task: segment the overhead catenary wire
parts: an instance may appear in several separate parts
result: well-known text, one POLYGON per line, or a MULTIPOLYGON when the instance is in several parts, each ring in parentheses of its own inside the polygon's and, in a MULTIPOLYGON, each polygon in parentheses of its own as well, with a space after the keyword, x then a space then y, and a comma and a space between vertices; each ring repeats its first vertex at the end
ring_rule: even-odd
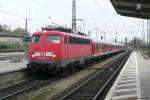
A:
MULTIPOLYGON (((98 14, 102 16, 104 16, 105 24, 105 26, 107 30, 108 31, 108 29, 114 29, 114 25, 116 25, 112 20, 112 18, 108 17, 111 15, 107 14, 107 12, 102 8, 103 7, 99 5, 99 3, 94 0, 88 0, 90 1, 99 9, 98 14), (112 25, 107 26, 109 25, 105 23, 109 23, 110 25, 110 21, 113 25, 112 25)), ((108 33, 110 32, 106 32, 108 33)), ((115 26, 115 28, 116 28, 116 27, 115 26)), ((112 32, 112 31, 111 30, 111 32, 112 32)))
POLYGON ((13 16, 18 17, 24 19, 27 17, 21 15, 10 12, 4 10, 0 10, 0 12, 13 16))
POLYGON ((26 18, 31 21, 37 20, 41 20, 47 22, 49 21, 43 18, 30 18, 17 14, 10 12, 2 10, 0 10, 0 12, 7 14, 11 16, 14 16, 22 19, 26 19, 26 18))
MULTIPOLYGON (((108 29, 110 29, 111 26, 113 30, 114 26, 116 28, 117 26, 118 30, 121 28, 118 28, 118 24, 116 27, 116 23, 115 25, 113 18, 111 18, 110 13, 108 13, 104 7, 103 8, 103 4, 102 6, 98 1, 94 0, 89 0, 93 2, 94 5, 95 3, 95 6, 99 9, 98 14, 102 15, 103 17, 104 15, 105 21, 105 22, 109 22, 110 23, 104 26, 108 29), (112 25, 109 25, 110 24, 112 25)), ((42 6, 43 7, 49 8, 51 11, 51 8, 53 12, 59 14, 64 17, 64 18, 68 20, 69 16, 68 18, 67 15, 69 13, 64 12, 61 10, 49 5, 49 4, 43 1, 37 0, 32 0, 32 2, 36 2, 35 3, 42 6)), ((27 18, 25 17, 27 16, 23 16, 23 15, 19 13, 20 14, 16 14, 14 13, 8 12, 8 14, 14 16, 19 17, 23 19, 27 18)), ((30 18, 31 21, 40 20, 44 20, 42 21, 48 22, 49 20, 42 18, 30 18)), ((70 22, 72 21, 70 20, 69 20, 70 22)), ((93 26, 92 24, 91 26, 93 26)))
MULTIPOLYGON (((122 27, 118 27, 118 23, 117 25, 115 24, 116 22, 112 17, 109 16, 112 16, 108 13, 107 12, 103 7, 102 5, 98 5, 100 4, 95 0, 91 0, 89 1, 93 2, 93 5, 94 3, 96 7, 102 12, 101 15, 103 15, 105 19, 107 22, 111 22, 112 24, 113 25, 112 30, 114 26, 114 28, 119 28, 116 30, 124 30, 126 28, 122 27)), ((111 26, 107 28, 108 30, 111 26)), ((116 21, 120 23, 120 21, 119 22, 118 20, 116 21)), ((118 17, 119 17, 119 16, 118 15, 118 17)), ((137 22, 137 21, 136 20, 136 22, 137 22)), ((138 27, 139 27, 139 26, 138 25, 138 27)))
MULTIPOLYGON (((90 1, 94 3, 92 4, 96 4, 94 5, 103 13, 101 13, 104 17, 107 22, 110 22, 112 23, 113 27, 112 26, 113 30, 115 26, 116 29, 118 27, 118 30, 122 29, 123 31, 124 27, 123 28, 119 27, 118 26, 119 25, 115 23, 120 22, 119 23, 121 22, 117 20, 114 20, 114 18, 113 19, 111 15, 113 14, 109 15, 111 14, 106 12, 109 10, 106 11, 104 7, 103 9, 103 6, 99 4, 96 0, 92 0, 90 1), (116 22, 116 21, 117 21, 118 22, 116 22)), ((114 17, 119 17, 118 15, 114 17)), ((107 29, 109 28, 108 26, 107 29)), ((111 23, 109 23, 109 24, 110 24, 111 23)), ((124 24, 124 23, 123 22, 123 24, 124 24)), ((116 30, 115 29, 115 31, 116 31, 116 30)))
POLYGON ((67 19, 69 18, 65 16, 68 14, 63 12, 60 10, 55 9, 57 8, 52 8, 52 7, 38 0, 34 1, 36 0, 33 0, 31 1, 39 5, 47 8, 51 8, 54 9, 55 12, 53 13, 56 13, 62 16, 66 19, 67 19))
MULTIPOLYGON (((23 23, 26 21, 27 18, 28 22, 29 23, 29 19, 30 21, 34 21, 35 19, 35 21, 40 20, 47 22, 49 21, 43 18, 29 18, 22 15, 21 15, 14 13, 4 10, 0 10, 1 13, 4 13, 8 15, 16 17, 22 19, 23 23), (24 21, 23 22, 23 20, 24 20, 24 21)), ((16 20, 20 22, 22 20, 16 20)), ((28 28, 29 28, 29 26, 28 24, 28 28)), ((15 23, 14 24, 15 26, 15 23)))
MULTIPOLYGON (((23 15, 23 14, 19 13, 19 14, 17 14, 13 12, 12 11, 10 12, 10 11, 6 11, 6 10, 0 10, 0 12, 5 13, 5 14, 11 15, 11 16, 14 16, 14 17, 19 17, 19 18, 26 19, 27 18, 29 22, 31 20, 31 21, 34 21, 34 20, 43 20, 43 21, 48 22, 48 20, 44 18, 30 18, 30 15, 28 17, 23 15)), ((49 5, 43 3, 41 3, 36 0, 37 3, 39 3, 39 5, 45 6, 44 7, 50 7, 49 5)), ((3 6, 4 8, 11 9, 12 10, 12 8, 8 8, 9 7, 3 6)), ((15 11, 15 12, 19 12, 13 9, 13 11, 15 11)), ((56 12, 59 12, 56 10, 56 12)), ((62 12, 61 15, 62 15, 62 12)), ((66 17, 67 20, 67 17, 66 17)), ((33 0, 32 0, 33 1, 33 0)), ((29 13, 30 14, 30 13, 29 13)))
MULTIPOLYGON (((26 17, 21 15, 16 14, 6 11, 1 11, 3 12, 13 16, 19 17, 24 19, 28 17, 26 17)), ((44 7, 49 7, 47 8, 52 7, 46 4, 41 2, 42 1, 36 0, 37 1, 34 0, 35 3, 36 2, 38 4, 43 6, 44 7)), ((54 9, 56 10, 54 11, 61 13, 61 15, 65 16, 66 14, 63 13, 59 10, 54 9)), ((35 19, 31 18, 29 19, 33 20, 35 19)), ((68 20, 67 16, 66 19, 68 20)), ((37 18, 40 19, 41 21, 41 18, 37 18)), ((43 18, 42 20, 44 21, 43 18)), ((32 1, 33 1, 33 0, 32 0, 32 1)))
POLYGON ((101 5, 100 6, 98 2, 94 0, 90 0, 92 3, 93 1, 93 3, 100 11, 98 13, 103 16, 104 16, 104 17, 107 23, 108 22, 112 22, 113 25, 115 25, 112 18, 108 17, 110 16, 104 9, 101 5), (100 14, 100 12, 101 12, 101 13, 100 14))
POLYGON ((27 19, 25 18, 32 20, 42 20, 47 22, 49 20, 42 18, 31 18, 27 17, 14 13, 8 11, 2 10, 0 10, 0 12, 13 16, 18 17, 22 19, 27 19))

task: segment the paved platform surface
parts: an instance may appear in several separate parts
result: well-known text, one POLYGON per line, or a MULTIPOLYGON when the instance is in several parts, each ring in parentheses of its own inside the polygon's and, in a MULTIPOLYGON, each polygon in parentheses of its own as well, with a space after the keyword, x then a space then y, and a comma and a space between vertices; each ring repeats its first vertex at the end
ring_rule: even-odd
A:
POLYGON ((0 53, 0 74, 2 74, 14 71, 21 70, 26 68, 25 57, 25 52, 2 52, 4 53, 0 53))
POLYGON ((19 54, 25 54, 25 52, 2 52, 1 51, 0 56, 4 56, 15 55, 19 55, 17 54, 21 55, 19 54))
POLYGON ((150 60, 145 60, 141 54, 139 53, 141 52, 132 52, 132 53, 129 58, 117 79, 110 90, 105 99, 106 100, 150 100, 150 60))
POLYGON ((3 52, 1 53, 0 51, 0 60, 7 60, 11 57, 17 56, 24 57, 25 57, 25 52, 3 52))
POLYGON ((26 69, 26 65, 25 60, 24 60, 20 62, 16 62, 14 63, 13 61, 13 63, 8 60, 3 60, 5 61, 0 61, 0 74, 2 74, 15 71, 19 70, 26 69))

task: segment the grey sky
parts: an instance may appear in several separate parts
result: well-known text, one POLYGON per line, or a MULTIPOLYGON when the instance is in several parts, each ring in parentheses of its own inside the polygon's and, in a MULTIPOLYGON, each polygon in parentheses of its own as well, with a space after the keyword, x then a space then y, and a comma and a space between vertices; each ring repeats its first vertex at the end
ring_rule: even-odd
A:
MULTIPOLYGON (((72 5, 72 0, 0 0, 0 24, 6 24, 13 28, 20 26, 20 27, 24 27, 26 17, 31 19, 28 24, 28 28, 30 32, 33 32, 40 28, 40 27, 54 23, 62 25, 66 25, 70 27, 71 25, 71 17, 72 11, 71 13, 72 5), (51 17, 50 19, 47 17, 51 17)), ((141 26, 142 20, 140 19, 125 17, 118 15, 115 11, 110 2, 110 0, 76 0, 77 2, 77 18, 81 18, 84 19, 85 28, 86 28, 85 32, 89 31, 93 34, 95 33, 95 29, 97 26, 99 34, 102 32, 106 32, 110 39, 116 36, 115 34, 117 30, 118 34, 117 37, 119 38, 123 38, 127 36, 129 37, 133 37, 134 35, 139 36, 139 31, 141 31, 141 26), (140 27, 139 29, 139 25, 140 23, 140 27), (138 32, 137 33, 137 34, 134 33, 138 32)), ((83 32, 83 26, 81 22, 77 22, 77 27, 81 27, 83 32)))

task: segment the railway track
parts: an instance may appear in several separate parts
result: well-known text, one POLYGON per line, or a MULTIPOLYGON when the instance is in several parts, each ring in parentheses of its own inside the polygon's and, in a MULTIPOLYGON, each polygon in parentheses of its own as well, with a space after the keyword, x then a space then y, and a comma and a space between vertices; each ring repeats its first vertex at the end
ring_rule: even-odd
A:
POLYGON ((112 63, 110 64, 102 70, 101 71, 97 73, 86 81, 84 82, 80 85, 71 91, 60 99, 61 100, 103 100, 105 97, 110 88, 114 81, 117 76, 125 63, 128 58, 130 54, 131 53, 128 53, 126 54, 121 57, 117 59, 112 63))
POLYGON ((17 84, 17 85, 2 89, 0 89, 0 100, 8 100, 13 98, 23 93, 33 89, 36 89, 45 85, 55 80, 57 80, 57 78, 45 79, 47 78, 43 79, 45 78, 40 79, 42 78, 35 78, 37 79, 34 78, 33 80, 27 81, 20 84, 17 84))
MULTIPOLYGON (((39 88, 46 85, 47 84, 51 83, 53 81, 60 79, 60 77, 55 77, 50 79, 45 79, 41 78, 43 79, 38 78, 31 81, 25 82, 17 85, 2 89, 0 89, 0 100, 8 100, 14 98, 19 95, 25 92, 39 88)), ((111 71, 112 69, 108 67, 104 69, 108 70, 107 74, 108 73, 112 73, 114 71, 111 71)), ((95 83, 91 83, 91 85, 95 85, 96 87, 96 84, 95 83)), ((65 96, 65 98, 62 98, 65 100, 66 98, 68 96, 65 96)), ((104 78, 100 79, 103 80, 107 80, 104 78)), ((89 89, 88 91, 93 91, 94 94, 94 91, 89 89)), ((83 92, 86 91, 88 90, 83 90, 83 92)), ((98 79, 94 80, 96 82, 97 80, 98 79)), ((103 73, 103 75, 105 74, 107 73, 103 73)), ((87 94, 85 95, 89 95, 91 94, 87 94)), ((66 100, 70 100, 72 99, 68 99, 66 100)), ((85 99, 81 99, 79 100, 83 100, 85 99)), ((93 75, 95 76, 98 74, 93 75)), ((124 59, 123 57, 122 59, 124 59)), ((102 70, 101 72, 103 72, 102 70)), ((86 100, 88 100, 87 98, 86 100)))

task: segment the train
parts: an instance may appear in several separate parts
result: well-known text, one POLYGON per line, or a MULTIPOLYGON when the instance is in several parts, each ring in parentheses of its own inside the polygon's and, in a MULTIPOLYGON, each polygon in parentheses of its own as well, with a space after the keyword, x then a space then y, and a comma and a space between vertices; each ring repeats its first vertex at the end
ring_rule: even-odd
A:
POLYGON ((111 43, 103 41, 97 41, 86 36, 82 34, 69 32, 67 31, 51 28, 46 28, 42 30, 43 31, 33 33, 32 37, 31 42, 29 45, 28 56, 27 69, 32 72, 36 72, 53 73, 59 73, 63 72, 67 70, 73 70, 77 67, 83 65, 87 65, 95 62, 101 58, 101 56, 106 55, 107 55, 118 52, 124 51, 126 48, 123 44, 115 43, 111 43))

